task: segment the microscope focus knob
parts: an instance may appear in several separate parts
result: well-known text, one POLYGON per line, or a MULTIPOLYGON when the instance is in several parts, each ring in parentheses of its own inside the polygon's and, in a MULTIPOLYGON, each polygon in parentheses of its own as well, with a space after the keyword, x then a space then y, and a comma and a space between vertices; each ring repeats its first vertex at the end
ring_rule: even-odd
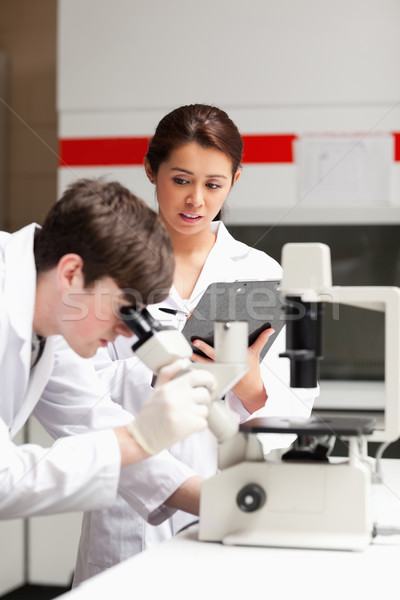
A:
POLYGON ((263 488, 257 484, 246 484, 238 493, 236 499, 237 504, 240 510, 244 512, 252 512, 257 510, 262 507, 265 503, 266 499, 266 494, 263 488))

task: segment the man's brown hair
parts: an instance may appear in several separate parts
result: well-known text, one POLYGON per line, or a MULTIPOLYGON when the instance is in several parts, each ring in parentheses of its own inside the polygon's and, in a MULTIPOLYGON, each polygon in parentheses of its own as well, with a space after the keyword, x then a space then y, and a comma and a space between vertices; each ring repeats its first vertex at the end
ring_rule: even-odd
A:
POLYGON ((157 302, 166 297, 172 284, 174 264, 173 251, 167 231, 156 213, 126 188, 117 182, 105 182, 100 179, 81 179, 68 187, 60 200, 53 206, 45 220, 43 227, 36 232, 34 250, 37 273, 54 268, 62 256, 69 253, 77 253, 84 262, 83 272, 86 286, 90 287, 95 281, 107 276, 113 279, 132 302, 145 304, 157 302))

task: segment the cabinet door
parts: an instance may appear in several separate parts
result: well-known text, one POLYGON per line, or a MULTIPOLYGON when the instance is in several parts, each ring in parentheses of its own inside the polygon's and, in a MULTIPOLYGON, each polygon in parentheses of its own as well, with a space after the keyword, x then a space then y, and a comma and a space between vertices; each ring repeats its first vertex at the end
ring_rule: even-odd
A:
MULTIPOLYGON (((29 539, 28 546, 29 582, 33 584, 66 585, 70 583, 74 571, 81 526, 82 513, 77 512, 54 515, 48 515, 29 518, 29 539)), ((29 421, 29 442, 38 444, 47 447, 52 444, 53 440, 33 416, 29 421)))
MULTIPOLYGON (((22 519, 14 519, 10 520, 0 521, 0 596, 15 588, 17 588, 25 583, 25 529, 28 523, 22 519)), ((14 439, 15 443, 19 444, 23 442, 24 432, 22 431, 14 439)))

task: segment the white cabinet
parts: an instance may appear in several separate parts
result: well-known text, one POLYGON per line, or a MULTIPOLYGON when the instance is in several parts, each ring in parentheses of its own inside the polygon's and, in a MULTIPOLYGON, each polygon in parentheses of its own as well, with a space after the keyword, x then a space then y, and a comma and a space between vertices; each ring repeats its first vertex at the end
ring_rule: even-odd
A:
MULTIPOLYGON (((2 595, 13 589, 18 587, 25 582, 25 546, 24 541, 25 535, 24 530, 27 522, 22 519, 14 519, 12 520, 0 521, 0 594, 2 595)), ((20 432, 15 439, 16 444, 22 443, 23 437, 23 432, 20 432)))
MULTIPOLYGON (((28 568, 28 581, 33 584, 68 585, 74 570, 79 539, 82 515, 81 511, 56 515, 50 515, 34 517, 28 520, 27 550, 28 568)), ((29 441, 47 447, 54 443, 52 439, 35 418, 31 417, 29 423, 29 441)))
MULTIPOLYGON (((76 512, 56 515, 50 515, 34 517, 26 520, 18 519, 0 521, 0 596, 27 583, 48 585, 65 586, 70 584, 74 569, 80 532, 82 513, 76 512)), ((25 430, 20 432, 13 441, 18 444, 24 443, 24 435, 28 437, 30 443, 36 443, 47 448, 54 442, 35 418, 31 417, 25 430)))

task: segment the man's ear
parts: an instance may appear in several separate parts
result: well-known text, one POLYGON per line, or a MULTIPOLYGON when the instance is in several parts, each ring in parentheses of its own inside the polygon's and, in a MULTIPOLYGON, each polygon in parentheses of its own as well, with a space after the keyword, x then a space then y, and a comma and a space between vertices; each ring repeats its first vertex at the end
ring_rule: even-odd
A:
POLYGON ((57 265, 57 282, 61 291, 67 291, 68 289, 75 288, 84 289, 85 285, 85 281, 83 271, 83 260, 79 255, 71 253, 62 256, 57 265))
POLYGON ((241 168, 239 168, 236 172, 233 179, 232 188, 235 185, 238 180, 240 176, 242 171, 241 172, 241 168))
POLYGON ((151 183, 154 183, 155 178, 151 167, 149 162, 147 158, 145 156, 144 162, 144 166, 146 174, 148 178, 151 183))

